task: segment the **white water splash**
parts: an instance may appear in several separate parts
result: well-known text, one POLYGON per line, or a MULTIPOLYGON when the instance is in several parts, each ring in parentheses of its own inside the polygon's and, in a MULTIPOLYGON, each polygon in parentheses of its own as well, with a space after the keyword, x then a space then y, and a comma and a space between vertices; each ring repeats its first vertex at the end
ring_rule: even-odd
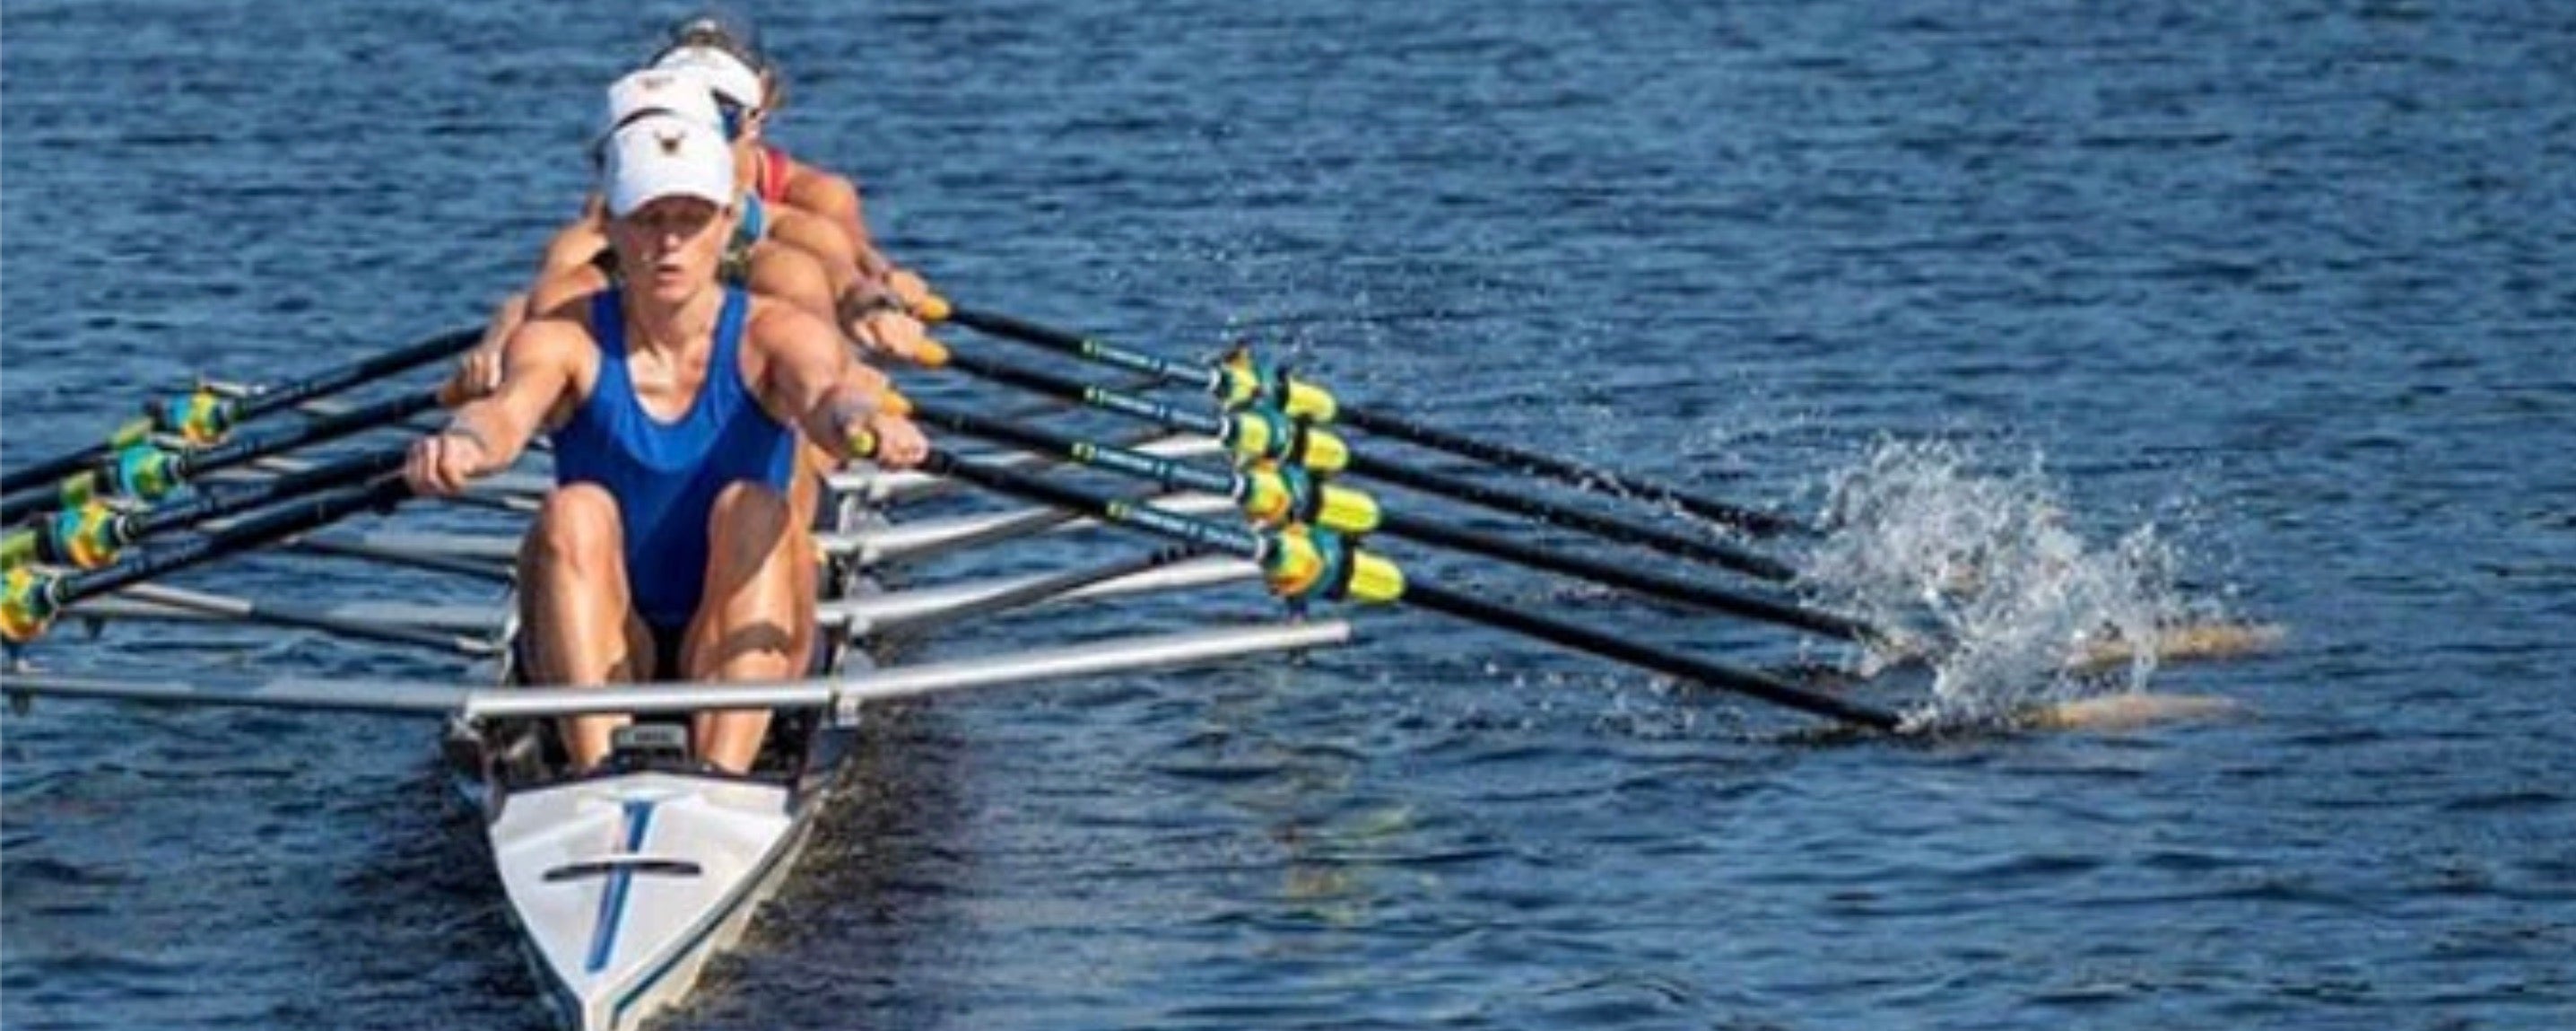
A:
MULTIPOLYGON (((2155 672, 2159 629, 2181 613, 2173 578, 2176 554, 2151 522, 2133 529, 2108 548, 2095 548, 2067 523, 2061 493, 2035 454, 2017 468, 1996 472, 1960 443, 1882 441, 1858 464, 1830 482, 1824 522, 1829 534, 1809 554, 1802 585, 1816 599, 1886 626, 1909 628, 1926 638, 1935 675, 1931 710, 1916 716, 1917 723, 1984 722, 2027 706, 2116 690, 2141 691, 2155 672), (2125 679, 2076 672, 2068 659, 2108 637, 2130 646, 2125 679)), ((1867 659, 1872 674, 1894 656, 1867 659)))

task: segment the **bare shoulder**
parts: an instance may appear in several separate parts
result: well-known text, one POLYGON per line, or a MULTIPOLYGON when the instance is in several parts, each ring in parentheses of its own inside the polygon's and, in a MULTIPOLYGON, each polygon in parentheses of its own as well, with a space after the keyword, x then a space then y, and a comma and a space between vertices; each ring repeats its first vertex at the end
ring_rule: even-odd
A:
POLYGON ((540 280, 548 279, 566 270, 588 266, 607 244, 607 236, 596 213, 586 212, 582 216, 559 228, 549 239, 543 252, 539 273, 540 280))
POLYGON ((746 318, 746 340, 753 350, 769 354, 812 348, 834 349, 838 347, 837 333, 829 323, 804 306, 782 299, 753 293, 748 298, 749 308, 746 318))
POLYGON ((783 422, 807 402, 790 399, 839 378, 845 352, 836 331, 821 318, 793 303, 751 294, 740 356, 742 374, 783 422))
POLYGON ((552 297, 532 295, 531 316, 513 332, 507 344, 509 359, 513 366, 525 367, 525 363, 559 364, 573 369, 598 350, 588 316, 589 304, 599 291, 595 289, 587 292, 567 293, 552 297))
POLYGON ((820 260, 836 263, 853 261, 853 245, 844 232, 829 218, 814 210, 795 206, 791 203, 773 207, 768 232, 772 239, 808 252, 820 260))
POLYGON ((796 206, 827 214, 835 214, 858 207, 860 193, 855 183, 849 178, 800 160, 787 184, 788 202, 796 206))
POLYGON ((528 293, 528 311, 535 317, 581 316, 587 311, 591 298, 609 287, 610 281, 604 272, 587 263, 545 274, 528 293))

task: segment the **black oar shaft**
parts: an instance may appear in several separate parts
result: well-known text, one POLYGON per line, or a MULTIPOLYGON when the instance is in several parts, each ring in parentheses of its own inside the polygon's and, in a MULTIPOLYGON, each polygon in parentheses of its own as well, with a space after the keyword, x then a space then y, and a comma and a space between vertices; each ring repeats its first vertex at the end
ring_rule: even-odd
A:
MULTIPOLYGON (((1790 517, 1719 500, 1694 492, 1524 449, 1463 436, 1388 414, 1341 405, 1334 421, 1442 451, 1553 478, 1576 486, 1612 492, 1678 506, 1697 515, 1760 535, 1770 535, 1810 529, 1790 517)), ((1195 385, 1212 393, 1223 390, 1224 378, 1214 366, 1183 363, 1113 346, 1092 338, 995 313, 954 308, 948 320, 997 337, 1049 348, 1101 363, 1158 376, 1172 382, 1195 385)))
POLYGON ((312 530, 365 510, 386 507, 410 496, 408 485, 397 477, 365 487, 295 500, 216 532, 153 553, 138 555, 99 570, 67 576, 55 582, 48 593, 54 608, 312 530))
POLYGON ((468 327, 449 331, 402 349, 374 357, 290 383, 266 389, 237 401, 234 416, 236 421, 249 419, 334 393, 460 353, 476 345, 482 339, 483 327, 468 327))
POLYGON ((1041 346, 1113 366, 1214 392, 1223 381, 1213 368, 1201 364, 1177 362, 1141 352, 1125 349, 1085 336, 996 313, 953 307, 947 320, 995 336, 1041 346))
MULTIPOLYGON (((1845 617, 1807 609, 1781 601, 1742 594, 1573 554, 1551 551, 1504 538, 1394 513, 1383 513, 1378 529, 1391 535, 1580 578, 1665 600, 1864 643, 1881 639, 1870 626, 1845 617)), ((1083 465, 1185 489, 1236 497, 1241 487, 1239 476, 1115 447, 1099 445, 1034 426, 992 419, 928 402, 915 402, 913 416, 933 425, 1039 452, 1061 455, 1083 465)))
MULTIPOLYGON (((272 387, 257 394, 231 402, 227 421, 237 423, 459 353, 477 344, 482 332, 480 326, 456 329, 391 352, 272 387)), ((0 475, 0 496, 47 484, 80 471, 117 450, 143 441, 156 427, 150 417, 125 426, 104 442, 91 445, 0 475)))
POLYGON ((176 504, 160 506, 126 517, 121 528, 128 542, 175 528, 190 526, 256 508, 277 499, 289 498, 341 486, 402 468, 408 449, 392 449, 365 454, 294 472, 243 489, 210 494, 176 504))
POLYGON ((1186 408, 1087 384, 1075 379, 980 356, 963 354, 950 350, 946 365, 977 377, 1191 433, 1215 437, 1223 435, 1227 426, 1223 417, 1207 407, 1186 408))
POLYGON ((50 484, 64 477, 78 473, 103 457, 125 447, 143 443, 149 439, 155 427, 151 419, 135 419, 121 426, 104 441, 82 447, 47 460, 41 461, 0 476, 0 495, 13 495, 23 490, 50 484))
MULTIPOLYGON (((1778 560, 1717 542, 1696 540, 1623 520, 1587 513, 1508 491, 1499 490, 1355 452, 1349 458, 1349 472, 1591 532, 1611 540, 1644 546, 1777 582, 1793 580, 1796 572, 1778 560)), ((1163 403, 1126 396, 1051 373, 951 351, 949 365, 981 378, 1063 398, 1185 431, 1215 436, 1226 432, 1223 418, 1204 410, 1194 413, 1163 403)))
POLYGON ((1900 728, 1901 720, 1892 713, 1843 699, 1810 691, 1760 672, 1655 648, 1629 639, 1569 623, 1538 617, 1468 595, 1427 584, 1408 582, 1404 597, 1405 602, 1474 622, 1519 633, 1680 678, 1728 689, 1773 703, 1860 726, 1891 732, 1900 728))
MULTIPOLYGON (((183 483, 196 476, 244 464, 301 447, 323 443, 393 423, 439 406, 440 391, 429 389, 361 407, 266 436, 238 438, 209 448, 172 454, 164 474, 172 483, 183 483)), ((0 522, 15 522, 34 512, 58 505, 76 504, 85 497, 112 494, 116 476, 112 468, 98 468, 78 475, 50 489, 29 490, 0 502, 0 522)), ((107 463, 118 462, 117 456, 108 456, 107 463)))
POLYGON ((996 466, 961 459, 933 447, 920 468, 928 474, 949 477, 1028 500, 1078 511, 1114 524, 1147 530, 1205 550, 1256 560, 1263 558, 1267 548, 1259 536, 1248 529, 1186 517, 1152 506, 1095 494, 1089 491, 996 466))
POLYGON ((406 452, 398 449, 353 457, 235 489, 208 493, 141 511, 113 515, 93 525, 86 520, 69 520, 76 525, 65 527, 52 518, 38 517, 32 526, 10 532, 5 548, 0 548, 0 565, 15 566, 29 561, 61 564, 110 559, 118 550, 154 535, 247 512, 280 500, 347 485, 401 468, 406 452))
MULTIPOLYGON (((1754 671, 1658 649, 1592 629, 1505 608, 1408 578, 1397 600, 1500 629, 1522 633, 1578 650, 1869 728, 1892 731, 1901 725, 1897 717, 1884 711, 1811 692, 1754 671)), ((1208 550, 1261 561, 1268 551, 1261 536, 1240 528, 1206 522, 1008 470, 964 461, 933 447, 921 468, 931 474, 952 477, 1025 499, 1069 508, 1121 525, 1157 533, 1208 550)))
POLYGON ((1783 515, 1729 503, 1676 487, 1652 483, 1637 478, 1524 449, 1466 437, 1391 415, 1344 406, 1337 416, 1337 422, 1427 447, 1556 479, 1580 487, 1605 488, 1617 493, 1678 506, 1698 516, 1764 536, 1806 530, 1802 523, 1783 515))
POLYGON ((318 444, 390 424, 439 406, 441 392, 431 388, 313 421, 284 432, 258 438, 244 438, 199 451, 182 453, 179 463, 187 476, 225 469, 309 445, 318 444))
POLYGON ((1170 487, 1236 497, 1243 487, 1239 474, 1221 472, 1126 448, 1085 442, 1031 425, 989 418, 926 401, 913 401, 913 417, 932 425, 1007 444, 1036 453, 1057 455, 1082 465, 1136 478, 1155 481, 1170 487))
POLYGON ((1785 583, 1795 578, 1795 570, 1778 560, 1718 542, 1695 539, 1618 519, 1551 504, 1513 491, 1501 490, 1356 452, 1350 457, 1349 472, 1424 491, 1536 518, 1544 522, 1586 531, 1611 541, 1638 545, 1672 555, 1712 564, 1764 580, 1785 583))
POLYGON ((1866 644, 1882 639, 1872 627, 1850 618, 1601 561, 1574 554, 1550 551, 1465 528, 1431 522, 1397 513, 1384 514, 1383 532, 1423 543, 1476 554, 1585 579, 1648 596, 1733 615, 1814 632, 1866 644))

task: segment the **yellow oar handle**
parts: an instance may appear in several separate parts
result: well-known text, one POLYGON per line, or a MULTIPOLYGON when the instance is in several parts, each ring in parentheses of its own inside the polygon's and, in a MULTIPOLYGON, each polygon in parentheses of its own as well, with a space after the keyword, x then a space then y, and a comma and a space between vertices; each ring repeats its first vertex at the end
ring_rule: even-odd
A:
POLYGON ((1401 600, 1405 591, 1404 573, 1391 561, 1351 545, 1349 539, 1329 531, 1294 525, 1265 535, 1264 579, 1273 594, 1293 602, 1320 600, 1385 604, 1401 600))
POLYGON ((1329 476, 1347 469, 1351 458, 1350 446, 1337 435, 1307 422, 1292 419, 1273 407, 1262 406, 1233 412, 1226 417, 1223 441, 1239 465, 1268 460, 1302 467, 1312 473, 1329 476))
POLYGON ((111 525, 118 514, 104 503, 95 502, 57 513, 48 528, 63 557, 80 569, 95 569, 106 565, 115 559, 120 544, 111 537, 111 525))
POLYGON ((1381 508, 1370 494, 1321 481, 1299 467, 1264 461, 1242 470, 1246 488, 1241 508, 1256 525, 1272 527, 1303 523, 1346 534, 1364 534, 1377 530, 1382 520, 1381 508))
POLYGON ((9 569, 0 583, 0 638, 14 644, 25 644, 42 635, 50 624, 54 614, 47 588, 50 580, 25 567, 9 569))
POLYGON ((1223 404, 1232 410, 1265 405, 1289 416, 1324 423, 1332 422, 1338 411, 1338 404, 1332 394, 1317 385, 1296 379, 1283 368, 1258 361, 1249 347, 1237 347, 1215 367, 1222 381, 1218 393, 1223 404))
POLYGON ((158 423, 178 434, 192 446, 205 446, 219 442, 231 427, 233 407, 227 400, 207 390, 200 389, 187 396, 162 402, 155 416, 158 423))

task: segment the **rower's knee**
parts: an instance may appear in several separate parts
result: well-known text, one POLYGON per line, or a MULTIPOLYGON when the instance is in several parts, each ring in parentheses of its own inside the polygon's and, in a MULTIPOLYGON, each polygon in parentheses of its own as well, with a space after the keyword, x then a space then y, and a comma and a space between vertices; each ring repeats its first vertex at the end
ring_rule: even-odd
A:
POLYGON ((739 480, 724 487, 712 505, 709 520, 710 555, 727 569, 745 573, 760 566, 786 542, 789 529, 796 525, 792 516, 795 506, 787 495, 757 483, 739 480))
POLYGON ((617 503, 607 490, 595 484, 582 483, 562 486, 549 493, 539 507, 522 548, 522 563, 553 568, 591 568, 622 555, 623 539, 622 520, 617 503))

